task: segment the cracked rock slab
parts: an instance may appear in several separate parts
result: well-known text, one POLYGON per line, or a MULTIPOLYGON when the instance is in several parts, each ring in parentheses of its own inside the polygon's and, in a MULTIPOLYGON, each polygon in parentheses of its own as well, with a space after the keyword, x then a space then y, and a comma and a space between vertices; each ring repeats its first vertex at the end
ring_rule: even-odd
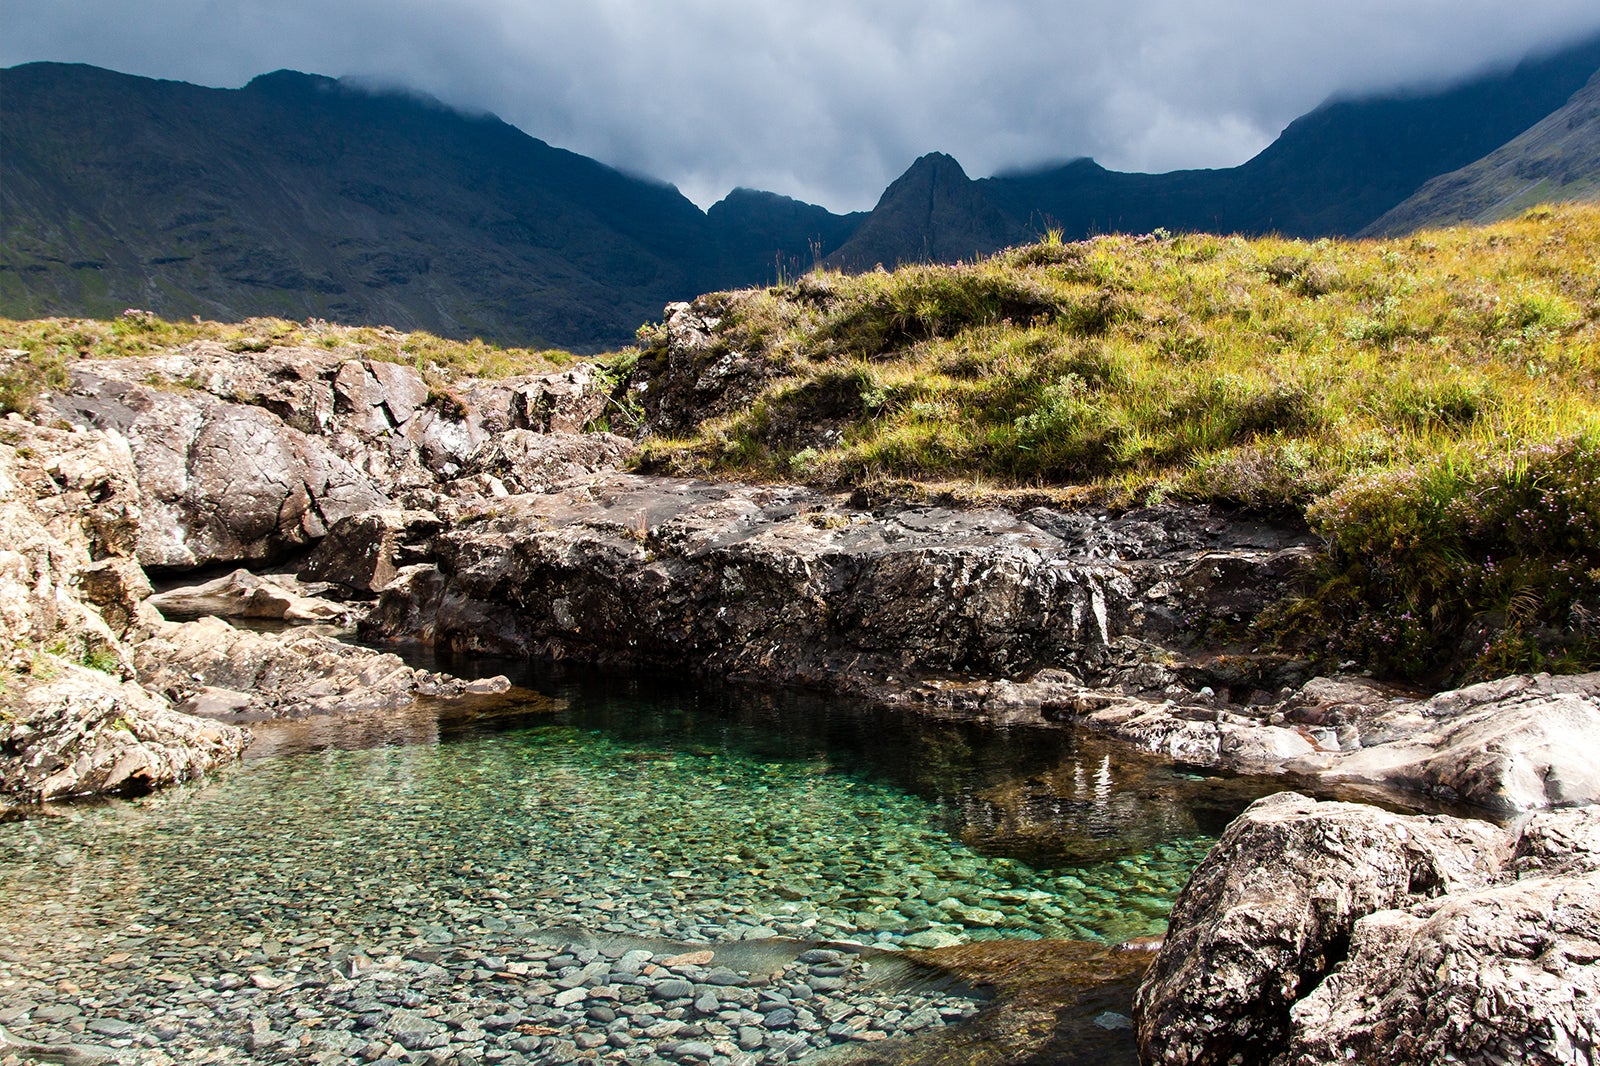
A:
POLYGON ((1318 802, 1294 793, 1282 793, 1256 802, 1233 823, 1193 875, 1173 908, 1167 939, 1138 992, 1135 1015, 1141 1052, 1146 1062, 1184 1066, 1267 1063, 1281 1053, 1289 1038, 1291 1008, 1343 960, 1356 922, 1367 915, 1446 893, 1486 887, 1509 860, 1510 840, 1493 825, 1450 818, 1394 815, 1365 805, 1318 802))

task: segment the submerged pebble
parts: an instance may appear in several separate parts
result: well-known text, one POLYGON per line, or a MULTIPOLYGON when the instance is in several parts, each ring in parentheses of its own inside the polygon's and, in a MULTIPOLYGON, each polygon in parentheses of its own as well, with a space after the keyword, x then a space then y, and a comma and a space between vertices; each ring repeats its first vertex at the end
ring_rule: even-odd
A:
POLYGON ((584 1060, 779 1064, 831 1045, 903 1036, 963 1019, 979 1007, 972 991, 911 978, 894 953, 999 936, 1122 939, 1161 930, 1172 897, 1211 841, 1194 833, 1106 860, 1053 869, 973 851, 950 833, 932 802, 808 758, 774 761, 716 748, 669 750, 557 724, 431 745, 292 755, 263 760, 202 786, 0 825, 0 1024, 24 1041, 105 1045, 127 1062, 369 1062, 556 1063, 584 1060))

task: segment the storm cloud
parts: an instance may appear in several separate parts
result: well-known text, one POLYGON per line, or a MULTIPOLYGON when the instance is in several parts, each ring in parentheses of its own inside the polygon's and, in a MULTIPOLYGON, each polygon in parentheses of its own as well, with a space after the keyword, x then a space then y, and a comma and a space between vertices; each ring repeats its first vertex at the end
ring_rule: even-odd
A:
POLYGON ((1583 0, 1345 0, 1339 4, 1249 0, 874 0, 586 0, 582 3, 493 0, 0 0, 0 64, 45 60, 85 62, 131 73, 233 88, 268 70, 288 68, 417 89, 459 108, 493 112, 533 135, 637 173, 671 181, 704 207, 738 185, 770 189, 844 210, 870 207, 886 184, 924 151, 949 151, 975 176, 1090 154, 1114 169, 1148 170, 1235 165, 1262 149, 1288 122, 1329 97, 1445 83, 1600 30, 1600 7, 1583 0))

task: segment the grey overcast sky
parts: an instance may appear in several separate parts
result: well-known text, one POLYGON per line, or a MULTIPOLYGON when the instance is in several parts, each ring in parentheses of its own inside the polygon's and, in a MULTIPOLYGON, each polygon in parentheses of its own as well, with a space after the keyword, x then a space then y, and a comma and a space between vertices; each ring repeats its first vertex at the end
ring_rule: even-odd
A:
POLYGON ((1268 144, 1287 123, 1330 96, 1446 82, 1600 30, 1600 3, 1591 0, 758 0, 0 0, 0 66, 38 60, 84 62, 136 74, 235 88, 261 72, 286 68, 413 88, 465 109, 491 111, 534 136, 626 169, 672 182, 704 207, 739 185, 773 190, 843 210, 870 208, 885 185, 927 150, 951 152, 973 176, 1088 154, 1115 169, 1152 170, 1237 165, 1268 144))

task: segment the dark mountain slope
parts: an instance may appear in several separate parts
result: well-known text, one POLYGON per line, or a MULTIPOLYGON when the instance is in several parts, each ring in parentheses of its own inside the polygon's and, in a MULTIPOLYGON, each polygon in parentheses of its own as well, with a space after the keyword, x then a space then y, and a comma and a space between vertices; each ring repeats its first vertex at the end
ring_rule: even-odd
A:
MULTIPOLYGON (((0 192, 5 234, 0 259, 0 312, 18 316, 52 313, 112 314, 128 306, 225 318, 267 313, 429 329, 446 335, 591 348, 627 340, 636 324, 658 315, 663 302, 761 277, 740 272, 796 244, 767 249, 768 233, 716 227, 672 187, 633 177, 539 141, 492 117, 469 117, 417 96, 363 91, 328 79, 287 72, 258 77, 242 90, 217 90, 131 77, 83 66, 33 64, 0 72, 0 192)), ((747 212, 746 225, 788 233, 757 205, 747 212)), ((838 217, 814 208, 804 222, 835 235, 838 217)))
POLYGON ((1434 179, 1363 231, 1363 235, 1398 235, 1422 228, 1469 222, 1484 223, 1508 218, 1537 203, 1600 199, 1600 72, 1562 108, 1488 155, 1466 167, 1434 179))
POLYGON ((1329 104, 1294 122, 1276 142, 1241 168, 1248 192, 1230 229, 1279 232, 1288 235, 1352 234, 1395 205, 1431 177, 1473 161, 1556 110, 1600 68, 1600 36, 1548 56, 1526 60, 1508 72, 1485 75, 1449 90, 1329 104))
POLYGON ((708 210, 707 217, 722 249, 724 270, 731 285, 770 283, 804 272, 844 242, 868 215, 866 211, 837 216, 824 208, 770 192, 738 188, 708 210))
MULTIPOLYGON (((1086 158, 1040 171, 980 179, 958 193, 947 180, 943 200, 972 204, 976 220, 966 231, 978 244, 940 253, 919 215, 888 195, 832 261, 849 264, 951 260, 978 250, 992 251, 1050 227, 1060 227, 1069 240, 1101 232, 1197 231, 1314 236, 1355 234, 1435 175, 1473 161, 1557 109, 1600 67, 1600 36, 1543 57, 1532 58, 1507 71, 1486 74, 1449 89, 1331 102, 1290 124, 1273 144, 1238 168, 1148 174, 1113 172, 1086 158)), ((921 159, 895 186, 905 183, 924 165, 921 159)))
POLYGON ((871 269, 878 264, 893 266, 901 262, 924 261, 947 262, 970 258, 1011 244, 1022 236, 1022 229, 990 201, 953 158, 940 152, 923 156, 885 191, 877 205, 844 246, 827 259, 827 264, 851 270, 871 269))
POLYGON ((36 63, 0 72, 0 315, 115 314, 127 306, 229 319, 268 314, 427 329, 449 336, 593 349, 624 342, 666 302, 714 289, 768 283, 821 261, 851 269, 970 258, 1056 227, 1070 239, 1097 232, 1167 229, 1316 236, 1356 233, 1431 178, 1479 159, 1563 105, 1600 66, 1600 37, 1447 90, 1330 103, 1291 124, 1273 145, 1239 168, 1154 175, 1113 173, 1086 159, 1042 171, 973 181, 946 154, 925 155, 888 189, 870 215, 840 215, 778 195, 739 189, 704 214, 670 186, 639 179, 526 135, 491 116, 468 116, 416 96, 368 91, 323 78, 281 71, 231 91, 131 77, 83 66, 36 63))

